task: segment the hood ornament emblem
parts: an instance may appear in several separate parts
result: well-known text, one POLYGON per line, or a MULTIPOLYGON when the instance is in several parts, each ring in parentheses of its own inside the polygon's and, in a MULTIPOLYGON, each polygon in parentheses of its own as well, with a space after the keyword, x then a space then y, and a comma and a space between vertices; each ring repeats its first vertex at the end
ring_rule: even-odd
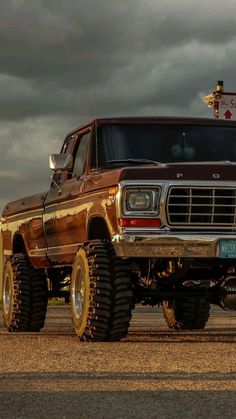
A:
POLYGON ((212 174, 212 177, 215 179, 219 179, 220 178, 220 174, 216 173, 212 174))

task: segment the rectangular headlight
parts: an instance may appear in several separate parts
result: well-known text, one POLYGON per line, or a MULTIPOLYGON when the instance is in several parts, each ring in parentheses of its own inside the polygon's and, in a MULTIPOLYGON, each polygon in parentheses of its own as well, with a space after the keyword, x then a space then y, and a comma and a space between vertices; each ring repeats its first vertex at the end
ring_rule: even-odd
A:
POLYGON ((151 209, 153 205, 152 200, 153 202, 153 197, 151 192, 145 191, 130 191, 132 192, 127 192, 126 201, 127 205, 127 209, 132 211, 139 210, 149 210, 151 209))
POLYGON ((124 192, 123 207, 123 215, 141 214, 139 215, 145 214, 150 215, 158 213, 159 189, 159 188, 152 189, 146 188, 125 188, 124 192))

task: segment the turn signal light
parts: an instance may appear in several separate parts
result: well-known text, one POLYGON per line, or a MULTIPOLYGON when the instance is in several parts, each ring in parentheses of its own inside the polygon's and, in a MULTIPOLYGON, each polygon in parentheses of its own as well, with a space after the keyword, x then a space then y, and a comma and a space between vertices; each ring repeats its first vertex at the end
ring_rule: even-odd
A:
POLYGON ((161 225, 161 220, 157 218, 154 219, 150 218, 120 218, 119 221, 119 226, 122 227, 160 227, 161 225))

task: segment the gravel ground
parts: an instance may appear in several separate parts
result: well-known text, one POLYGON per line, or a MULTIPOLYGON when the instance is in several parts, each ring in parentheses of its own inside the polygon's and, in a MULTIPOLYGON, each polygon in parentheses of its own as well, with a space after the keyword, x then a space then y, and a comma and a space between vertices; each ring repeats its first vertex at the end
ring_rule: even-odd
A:
MULTIPOLYGON (((159 342, 137 338, 118 343, 82 343, 75 336, 70 322, 68 308, 53 308, 49 309, 46 327, 41 335, 6 334, 1 323, 0 328, 0 418, 140 418, 236 418, 236 342, 216 342, 198 341, 198 333, 191 342, 159 342)), ((153 334, 166 330, 162 315, 154 309, 144 307, 135 311, 132 324, 133 333, 138 332, 145 337, 145 331, 152 330, 153 334)), ((226 331, 232 334, 236 334, 236 317, 231 313, 225 313, 216 309, 208 325, 208 332, 226 331)))

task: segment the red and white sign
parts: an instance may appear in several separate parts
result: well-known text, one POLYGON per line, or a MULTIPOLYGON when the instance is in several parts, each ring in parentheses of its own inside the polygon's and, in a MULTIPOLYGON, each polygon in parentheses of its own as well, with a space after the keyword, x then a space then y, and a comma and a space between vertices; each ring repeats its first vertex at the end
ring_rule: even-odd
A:
POLYGON ((236 94, 232 93, 226 93, 222 92, 220 93, 216 93, 214 97, 214 104, 213 109, 214 117, 218 119, 225 119, 229 120, 236 119, 236 94))

